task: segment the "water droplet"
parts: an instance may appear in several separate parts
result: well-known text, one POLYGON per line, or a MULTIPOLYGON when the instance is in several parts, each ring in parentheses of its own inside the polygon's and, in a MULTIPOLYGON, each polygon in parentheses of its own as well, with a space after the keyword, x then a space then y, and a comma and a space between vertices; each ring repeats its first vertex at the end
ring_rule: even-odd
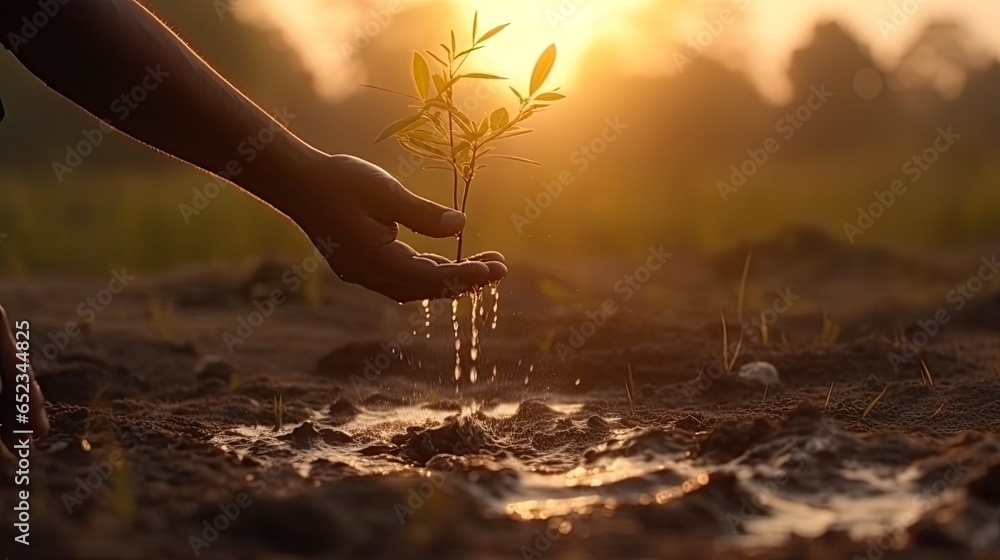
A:
POLYGON ((578 378, 577 380, 576 378, 575 385, 579 386, 578 385, 580 384, 581 380, 578 378))
MULTIPOLYGON (((430 339, 431 314, 430 303, 430 299, 426 299, 422 301, 422 306, 424 311, 425 317, 425 321, 424 325, 427 339, 430 339)), ((416 332, 413 333, 416 335, 416 332)))
POLYGON ((493 314, 491 328, 491 330, 495 330, 497 326, 498 316, 499 292, 498 287, 499 283, 491 286, 491 293, 494 298, 494 302, 492 314, 493 314))
POLYGON ((455 299, 452 303, 452 318, 455 341, 455 380, 458 381, 461 377, 461 365, 460 350, 461 344, 459 332, 458 313, 459 300, 455 299))

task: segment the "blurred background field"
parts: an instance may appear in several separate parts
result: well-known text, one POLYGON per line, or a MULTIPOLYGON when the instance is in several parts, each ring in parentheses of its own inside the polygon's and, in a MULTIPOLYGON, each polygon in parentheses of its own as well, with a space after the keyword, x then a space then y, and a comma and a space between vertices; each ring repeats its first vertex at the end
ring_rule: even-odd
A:
MULTIPOLYGON (((371 142, 379 131, 407 110, 399 99, 358 87, 362 83, 408 88, 409 50, 433 47, 428 38, 442 36, 449 26, 464 29, 471 8, 478 7, 486 24, 513 23, 493 48, 511 56, 511 85, 526 83, 531 59, 521 60, 553 40, 560 45, 561 80, 569 100, 533 123, 538 133, 512 142, 511 152, 543 162, 542 168, 502 162, 485 171, 470 202, 469 249, 500 249, 511 257, 641 255, 654 243, 676 251, 715 250, 800 224, 814 224, 846 242, 844 227, 898 178, 909 188, 857 242, 935 249, 992 242, 1000 237, 1000 104, 1000 46, 982 28, 995 9, 981 4, 927 2, 888 31, 897 4, 871 1, 863 9, 815 1, 790 9, 781 2, 625 2, 612 13, 604 4, 562 1, 514 2, 503 8, 484 3, 308 0, 292 4, 261 0, 222 2, 149 0, 148 5, 222 73, 266 109, 294 114, 290 129, 324 151, 349 153, 374 160, 421 194, 445 204, 450 198, 450 180, 436 171, 415 171, 396 144, 371 142), (724 200, 717 186, 771 136, 782 146, 745 184, 724 200), (903 164, 931 146, 940 129, 949 127, 962 137, 913 184, 906 177, 903 164), (834 95, 786 140, 780 122, 807 101, 818 86, 834 95), (573 179, 537 217, 525 208, 561 176, 573 179), (599 140, 611 121, 624 126, 612 142, 599 140)), ((108 137, 62 181, 52 168, 95 127, 94 121, 40 85, 8 55, 0 58, 0 91, 9 115, 0 126, 0 229, 0 271, 28 274, 45 271, 103 271, 123 265, 156 271, 194 263, 235 263, 261 255, 303 256, 310 250, 295 227, 234 188, 226 188, 187 224, 180 210, 212 178, 118 136, 108 137)), ((504 86, 492 91, 470 90, 466 102, 486 108, 512 99, 504 86)), ((451 254, 452 242, 410 239, 422 249, 451 254)))

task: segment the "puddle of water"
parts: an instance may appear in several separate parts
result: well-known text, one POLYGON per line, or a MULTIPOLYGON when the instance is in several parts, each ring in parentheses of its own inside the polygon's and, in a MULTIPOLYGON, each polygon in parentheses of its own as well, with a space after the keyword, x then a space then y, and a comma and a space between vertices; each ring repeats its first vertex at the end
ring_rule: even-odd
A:
POLYGON ((688 461, 680 462, 668 459, 650 461, 631 458, 616 458, 593 466, 575 468, 563 474, 545 474, 527 473, 522 475, 516 493, 494 504, 495 511, 521 520, 544 519, 572 514, 587 514, 596 509, 613 510, 624 505, 643 506, 668 503, 709 483, 709 475, 702 469, 694 466, 688 461))
POLYGON ((846 481, 858 483, 845 490, 841 485, 832 485, 829 492, 814 495, 777 491, 763 483, 748 483, 759 503, 771 509, 769 515, 750 515, 746 521, 747 535, 743 544, 766 546, 779 545, 791 534, 812 538, 820 536, 830 530, 844 530, 852 538, 858 540, 875 538, 898 533, 906 529, 927 511, 954 493, 948 492, 930 499, 920 494, 915 482, 920 474, 911 468, 888 474, 883 466, 879 469, 857 465, 839 471, 839 476, 846 481))
MULTIPOLYGON (((690 457, 688 450, 671 454, 642 452, 629 456, 603 456, 592 462, 580 464, 578 454, 567 458, 574 468, 553 467, 546 462, 562 452, 558 446, 523 457, 508 452, 489 462, 513 473, 504 483, 482 484, 473 470, 466 478, 459 473, 451 479, 478 502, 484 515, 524 520, 540 520, 626 507, 656 506, 679 500, 711 483, 713 477, 734 476, 737 494, 706 498, 734 510, 720 513, 735 520, 732 536, 721 539, 723 546, 748 547, 781 545, 789 536, 818 537, 831 530, 845 531, 855 540, 900 533, 932 507, 955 493, 951 490, 932 498, 920 494, 920 472, 915 468, 897 468, 877 463, 832 462, 827 458, 797 463, 790 450, 803 443, 793 437, 755 446, 736 459, 714 464, 690 457)), ((366 411, 336 429, 349 433, 355 440, 347 445, 318 445, 290 450, 288 443, 278 441, 268 427, 237 427, 217 436, 216 444, 242 457, 251 454, 260 461, 289 461, 300 476, 310 477, 311 463, 318 459, 347 464, 366 475, 384 475, 405 472, 427 473, 425 469, 390 455, 363 456, 359 451, 374 444, 382 444, 411 427, 439 427, 456 412, 412 406, 366 411)), ((518 402, 506 402, 484 409, 475 404, 462 411, 462 417, 482 413, 495 420, 509 418, 525 405, 518 402)), ((545 405, 578 423, 582 421, 583 404, 575 402, 549 403, 545 405)), ((631 429, 610 431, 604 438, 624 441, 639 433, 631 429)), ((316 412, 311 419, 321 423, 326 415, 316 412)), ((829 440, 819 440, 824 449, 829 440)))

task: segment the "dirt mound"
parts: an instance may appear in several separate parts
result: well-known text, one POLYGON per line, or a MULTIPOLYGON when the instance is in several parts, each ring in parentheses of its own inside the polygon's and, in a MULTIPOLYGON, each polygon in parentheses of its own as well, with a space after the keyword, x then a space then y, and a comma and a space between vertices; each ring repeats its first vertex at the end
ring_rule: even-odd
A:
POLYGON ((947 269, 884 249, 852 245, 841 238, 813 226, 799 226, 783 230, 767 238, 742 243, 715 255, 711 260, 711 268, 720 278, 738 281, 742 274, 748 250, 752 250, 751 273, 756 278, 778 275, 799 286, 811 283, 827 283, 846 279, 905 278, 931 281, 950 278, 947 269))
POLYGON ((989 295, 985 295, 970 302, 967 308, 955 313, 956 323, 966 327, 983 329, 995 331, 1000 330, 1000 293, 989 295))
POLYGON ((406 434, 400 434, 392 438, 392 443, 399 447, 394 454, 419 464, 425 464, 438 454, 444 454, 461 456, 499 450, 493 437, 484 429, 480 419, 464 416, 448 417, 443 425, 431 429, 408 428, 406 434))

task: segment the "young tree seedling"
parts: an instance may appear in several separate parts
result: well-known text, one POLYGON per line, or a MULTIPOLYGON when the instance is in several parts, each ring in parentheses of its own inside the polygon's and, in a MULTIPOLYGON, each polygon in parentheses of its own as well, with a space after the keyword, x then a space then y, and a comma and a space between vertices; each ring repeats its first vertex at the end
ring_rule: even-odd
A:
MULTIPOLYGON (((511 24, 503 24, 479 35, 478 11, 473 19, 471 41, 461 45, 452 30, 449 44, 440 44, 440 55, 430 50, 413 53, 412 73, 415 95, 375 86, 368 87, 404 96, 412 100, 414 113, 391 124, 378 135, 376 143, 394 137, 406 151, 430 162, 424 169, 443 169, 452 173, 453 185, 452 208, 465 213, 471 188, 478 172, 487 167, 485 160, 499 158, 540 165, 529 159, 495 152, 496 142, 533 132, 522 125, 527 119, 565 97, 558 90, 542 91, 542 87, 550 76, 556 60, 557 50, 554 44, 546 48, 536 62, 526 95, 514 87, 509 88, 518 102, 513 114, 506 106, 488 112, 479 119, 467 114, 455 103, 457 86, 463 82, 479 80, 506 80, 499 75, 481 72, 461 73, 470 56, 484 48, 487 42, 511 24)), ((463 235, 459 233, 456 260, 462 260, 463 235)))

